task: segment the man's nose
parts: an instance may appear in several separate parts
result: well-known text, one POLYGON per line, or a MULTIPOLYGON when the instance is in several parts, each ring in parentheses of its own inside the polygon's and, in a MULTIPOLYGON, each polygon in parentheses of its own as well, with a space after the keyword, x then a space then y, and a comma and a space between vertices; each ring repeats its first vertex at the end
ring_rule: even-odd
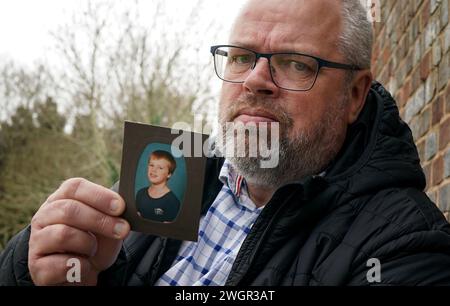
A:
POLYGON ((248 91, 256 95, 261 95, 274 97, 279 95, 280 90, 275 84, 271 76, 269 61, 265 58, 260 58, 257 62, 255 67, 250 72, 243 84, 244 88, 248 91))

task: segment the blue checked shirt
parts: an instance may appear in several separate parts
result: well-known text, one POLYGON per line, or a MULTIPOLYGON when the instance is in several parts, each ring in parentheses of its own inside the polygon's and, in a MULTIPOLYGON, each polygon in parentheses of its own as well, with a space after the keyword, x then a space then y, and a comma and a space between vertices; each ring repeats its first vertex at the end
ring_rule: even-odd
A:
POLYGON ((200 219, 198 242, 184 241, 171 268, 156 282, 157 286, 169 285, 194 286, 210 285, 217 286, 225 284, 240 247, 263 208, 257 208, 249 197, 244 178, 236 173, 229 162, 225 161, 218 178, 225 184, 221 190, 205 216, 200 219))

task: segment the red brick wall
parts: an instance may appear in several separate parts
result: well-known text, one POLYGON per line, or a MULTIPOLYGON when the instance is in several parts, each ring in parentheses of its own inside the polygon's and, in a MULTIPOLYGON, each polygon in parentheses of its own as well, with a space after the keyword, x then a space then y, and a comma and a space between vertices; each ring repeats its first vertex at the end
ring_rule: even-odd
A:
POLYGON ((410 126, 419 151, 421 162, 427 177, 427 193, 447 216, 450 221, 450 127, 450 30, 449 17, 450 11, 449 0, 381 0, 377 3, 380 7, 380 22, 374 22, 375 34, 375 39, 373 61, 372 60, 374 77, 388 88, 396 99, 402 117, 410 126))

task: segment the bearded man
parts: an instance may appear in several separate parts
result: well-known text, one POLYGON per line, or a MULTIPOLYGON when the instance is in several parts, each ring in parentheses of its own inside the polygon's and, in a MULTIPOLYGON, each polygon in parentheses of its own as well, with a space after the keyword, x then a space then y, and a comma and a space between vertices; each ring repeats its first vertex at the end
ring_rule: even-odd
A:
MULTIPOLYGON (((226 125, 254 126, 260 135, 264 125, 275 141, 265 141, 270 152, 278 152, 277 166, 261 167, 266 151, 259 149, 255 157, 248 154, 211 157, 208 161, 198 242, 181 241, 131 232, 128 222, 119 218, 125 207, 124 200, 113 191, 82 179, 70 179, 50 196, 33 218, 31 225, 12 240, 0 258, 0 285, 53 285, 66 283, 67 259, 78 258, 82 265, 82 283, 89 285, 249 285, 450 285, 450 227, 442 214, 424 193, 425 179, 409 127, 401 120, 394 100, 380 84, 373 82, 370 70, 372 42, 371 25, 359 0, 249 0, 234 23, 228 43, 211 47, 217 75, 223 82, 220 104, 219 124, 225 132, 217 140, 216 153, 223 153, 237 136, 226 129, 226 125), (378 275, 369 273, 373 265, 378 265, 378 275)), ((244 143, 251 144, 252 133, 247 134, 244 143)))

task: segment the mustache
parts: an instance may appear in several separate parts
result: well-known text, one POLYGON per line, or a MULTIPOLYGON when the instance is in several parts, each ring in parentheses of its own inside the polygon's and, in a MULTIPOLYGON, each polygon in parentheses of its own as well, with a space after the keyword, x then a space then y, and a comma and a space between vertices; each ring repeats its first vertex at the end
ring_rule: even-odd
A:
POLYGON ((285 128, 289 128, 293 126, 293 120, 289 113, 282 108, 279 103, 275 102, 270 98, 262 97, 257 97, 253 94, 249 93, 246 93, 242 95, 227 108, 223 114, 219 114, 219 123, 224 124, 227 122, 232 122, 238 115, 241 111, 247 108, 257 108, 266 112, 270 113, 279 123, 281 127, 285 128))

